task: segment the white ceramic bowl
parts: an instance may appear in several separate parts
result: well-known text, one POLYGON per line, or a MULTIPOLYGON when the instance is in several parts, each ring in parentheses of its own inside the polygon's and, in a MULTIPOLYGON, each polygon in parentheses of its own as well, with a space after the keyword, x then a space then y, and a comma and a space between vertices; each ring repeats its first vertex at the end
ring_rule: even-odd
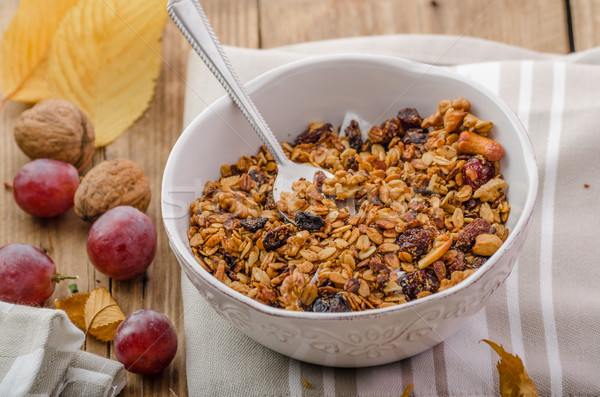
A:
POLYGON ((538 181, 533 149, 524 128, 508 106, 489 90, 450 71, 391 57, 359 55, 334 55, 304 59, 267 72, 248 84, 247 88, 268 124, 280 140, 291 141, 312 121, 325 121, 339 126, 346 112, 351 110, 368 120, 380 122, 396 115, 400 108, 415 106, 423 117, 432 113, 440 100, 465 97, 472 103, 472 113, 495 123, 493 138, 502 144, 506 152, 501 171, 508 183, 508 200, 512 208, 507 224, 510 234, 505 243, 477 272, 455 287, 396 307, 348 313, 291 312, 267 306, 237 292, 218 281, 195 261, 186 236, 189 223, 188 205, 202 193, 204 183, 218 179, 221 164, 235 163, 240 156, 255 154, 261 144, 248 123, 228 97, 221 98, 203 112, 186 128, 172 150, 165 169, 162 188, 162 207, 164 223, 172 249, 190 280, 216 311, 247 335, 267 347, 300 360, 323 365, 349 367, 371 366, 396 361, 419 353, 437 344, 459 329, 467 317, 479 311, 493 292, 502 284, 511 271, 529 227, 535 202, 538 181))

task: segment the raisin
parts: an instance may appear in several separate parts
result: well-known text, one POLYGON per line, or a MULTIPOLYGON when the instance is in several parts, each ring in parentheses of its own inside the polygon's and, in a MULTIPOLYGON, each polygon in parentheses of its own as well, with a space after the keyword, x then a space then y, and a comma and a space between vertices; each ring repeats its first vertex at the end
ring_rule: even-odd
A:
POLYGON ((223 257, 223 258, 228 265, 230 267, 232 267, 234 264, 235 266, 235 258, 230 254, 228 252, 221 248, 219 251, 223 257))
POLYGON ((423 228, 412 228, 406 230, 397 237, 396 244, 400 247, 399 251, 409 253, 412 257, 414 259, 428 251, 431 247, 434 237, 432 232, 423 228))
POLYGON ((320 171, 316 171, 314 175, 313 183, 319 192, 320 192, 325 179, 327 178, 324 172, 320 171))
POLYGON ((475 190, 490 180, 495 176, 495 168, 492 163, 479 157, 472 157, 464 164, 462 171, 464 183, 471 186, 475 190))
POLYGON ((263 239, 263 247, 267 250, 275 250, 281 247, 286 244, 287 239, 294 234, 294 226, 290 224, 286 224, 268 231, 263 239))
POLYGON ((237 164, 234 164, 230 165, 223 165, 221 168, 221 172, 223 177, 238 175, 242 172, 240 170, 237 165, 237 164))
POLYGON ((399 285, 409 301, 416 299, 419 293, 427 291, 432 293, 437 292, 440 285, 440 282, 434 270, 430 268, 426 268, 418 271, 406 274, 400 281, 399 285))
POLYGON ((448 274, 447 278, 450 278, 450 274, 455 271, 463 271, 471 269, 477 269, 480 267, 486 262, 487 258, 480 256, 475 256, 466 260, 464 255, 461 251, 451 250, 441 259, 447 264, 448 274), (457 253, 446 256, 452 252, 457 253))
POLYGON ((458 249, 462 251, 467 251, 473 246, 475 242, 475 238, 479 235, 489 233, 491 228, 491 224, 487 220, 480 218, 476 218, 470 223, 458 234, 455 246, 457 250, 458 249))
POLYGON ((252 180, 258 184, 259 186, 264 184, 266 183, 266 179, 264 175, 261 171, 255 169, 248 171, 248 174, 252 180))
POLYGON ((266 210, 273 210, 277 209, 276 206, 273 196, 273 192, 271 191, 270 190, 266 197, 266 202, 264 205, 266 210))
POLYGON ((347 312, 351 311, 351 308, 343 294, 339 293, 337 294, 318 298, 313 302, 309 308, 309 311, 316 312, 328 313, 347 312))
POLYGON ((333 285, 333 284, 329 278, 326 278, 322 280, 318 283, 318 288, 322 289, 323 288, 328 287, 333 285))
POLYGON ((350 170, 357 171, 359 170, 359 164, 357 159, 356 156, 350 155, 343 158, 343 165, 346 170, 350 170))
POLYGON ((451 249, 444 254, 441 259, 446 266, 447 270, 448 277, 452 272, 457 271, 461 271, 465 270, 464 253, 455 249, 451 249))
POLYGON ((392 139, 396 136, 402 135, 404 131, 401 124, 398 120, 392 119, 391 120, 387 120, 381 125, 372 127, 368 134, 369 138, 372 143, 379 143, 383 145, 386 145, 390 143, 392 139))
POLYGON ((427 141, 428 137, 428 135, 423 129, 419 128, 412 128, 407 130, 405 135, 402 140, 406 144, 412 143, 417 144, 423 144, 427 141))
POLYGON ((241 269, 241 264, 236 257, 230 254, 226 251, 223 249, 218 250, 229 267, 227 268, 235 273, 239 272, 241 269))
POLYGON ((332 131, 333 131, 333 126, 329 123, 314 123, 310 125, 308 129, 298 136, 295 141, 295 144, 308 143, 315 143, 320 140, 323 135, 332 131))
POLYGON ((376 206, 383 206, 383 204, 376 194, 374 192, 370 191, 370 192, 360 198, 356 201, 356 208, 360 208, 365 201, 376 206))
POLYGON ((297 211, 294 219, 296 224, 300 229, 309 230, 316 230, 320 229, 325 226, 325 223, 321 217, 304 211, 297 211))
POLYGON ((412 181, 411 181, 410 185, 416 193, 418 193, 422 195, 430 195, 436 193, 430 190, 429 189, 429 185, 431 178, 432 177, 426 176, 419 176, 412 181))
POLYGON ((374 272, 379 272, 385 269, 387 269, 386 268, 385 264, 381 261, 381 258, 373 258, 375 259, 370 259, 368 263, 370 269, 374 272))
POLYGON ((264 227, 268 220, 268 218, 264 217, 266 218, 251 218, 245 219, 240 221, 240 224, 246 229, 250 231, 255 232, 260 229, 264 227))
POLYGON ((350 147, 354 149, 358 152, 360 152, 363 144, 361 132, 358 123, 354 120, 352 120, 349 125, 345 130, 346 137, 347 137, 350 147))
POLYGON ((422 119, 417 110, 413 108, 404 108, 399 111, 397 117, 400 121, 405 129, 420 127, 422 122, 422 119))
POLYGON ((475 256, 471 262, 466 264, 466 269, 477 269, 481 267, 487 260, 488 258, 481 256, 475 256))
POLYGON ((465 208, 465 210, 470 211, 476 208, 478 204, 478 200, 473 198, 471 198, 468 200, 463 204, 465 208))
POLYGON ((376 282, 379 289, 383 289, 388 284, 390 277, 390 273, 391 273, 389 269, 385 268, 380 272, 376 279, 376 282))

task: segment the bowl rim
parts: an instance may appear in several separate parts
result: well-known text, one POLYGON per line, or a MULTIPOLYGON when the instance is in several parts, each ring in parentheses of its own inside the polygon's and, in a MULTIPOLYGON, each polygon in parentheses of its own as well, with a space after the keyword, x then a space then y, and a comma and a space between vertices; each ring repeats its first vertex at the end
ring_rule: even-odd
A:
POLYGON ((419 75, 418 80, 429 75, 454 80, 472 87, 492 100, 505 115, 517 133, 523 153, 526 173, 530 182, 527 189, 526 198, 522 211, 513 229, 497 252, 490 257, 481 268, 460 283, 443 291, 399 305, 383 308, 337 313, 323 313, 291 311, 266 305, 234 290, 215 278, 196 261, 188 245, 183 244, 176 236, 178 232, 175 219, 166 217, 166 201, 162 196, 168 183, 169 175, 175 173, 174 164, 180 148, 184 146, 186 141, 208 115, 220 107, 236 106, 226 94, 215 101, 198 114, 183 131, 172 148, 165 166, 161 188, 161 210, 163 223, 171 248, 180 261, 185 261, 186 265, 208 283, 232 299, 253 310, 272 316, 293 319, 328 320, 352 320, 377 318, 381 316, 387 316, 391 312, 415 311, 420 307, 458 293, 478 281, 497 263, 499 258, 507 252, 522 238, 532 217, 537 199, 538 181, 538 169, 531 140, 521 122, 509 106, 495 93, 481 84, 451 70, 402 58, 375 54, 343 53, 311 56, 284 64, 264 72, 245 84, 247 91, 251 94, 271 84, 279 76, 310 67, 329 67, 340 64, 361 63, 398 68, 419 75))

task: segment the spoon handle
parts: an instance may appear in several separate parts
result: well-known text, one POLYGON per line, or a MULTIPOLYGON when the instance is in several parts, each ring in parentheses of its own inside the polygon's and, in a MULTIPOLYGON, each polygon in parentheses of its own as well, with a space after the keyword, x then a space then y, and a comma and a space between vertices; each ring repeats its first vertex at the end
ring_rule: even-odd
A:
POLYGON ((181 32, 218 80, 249 122, 278 164, 284 164, 289 161, 279 143, 244 88, 229 61, 203 10, 197 0, 169 0, 167 7, 169 15, 181 32))

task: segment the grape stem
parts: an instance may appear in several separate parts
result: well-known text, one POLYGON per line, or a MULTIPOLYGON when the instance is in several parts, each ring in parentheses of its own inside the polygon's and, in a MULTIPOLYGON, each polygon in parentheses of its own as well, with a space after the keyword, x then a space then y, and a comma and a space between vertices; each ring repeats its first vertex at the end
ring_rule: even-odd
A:
POLYGON ((63 280, 70 279, 77 279, 80 277, 76 276, 65 275, 56 274, 51 278, 52 282, 59 282, 63 280))

